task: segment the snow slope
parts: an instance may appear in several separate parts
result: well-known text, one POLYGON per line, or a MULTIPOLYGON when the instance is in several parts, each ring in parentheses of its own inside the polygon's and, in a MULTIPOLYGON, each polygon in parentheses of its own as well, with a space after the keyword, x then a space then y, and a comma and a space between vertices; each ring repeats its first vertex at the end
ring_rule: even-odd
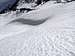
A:
POLYGON ((40 7, 40 9, 35 10, 28 13, 24 13, 21 15, 17 17, 16 16, 12 17, 14 16, 11 17, 12 13, 11 15, 9 14, 10 16, 1 15, 0 18, 1 20, 2 18, 0 28, 0 56, 75 56, 75 18, 74 20, 75 16, 75 2, 69 2, 71 3, 60 4, 62 3, 56 4, 54 4, 50 6, 46 6, 50 4, 49 3, 44 5, 40 7), (27 19, 36 20, 34 21, 40 20, 47 19, 47 20, 39 25, 34 26, 30 25, 24 24, 21 22, 15 21, 17 22, 8 23, 14 20, 16 20, 17 19, 27 19), (4 16, 6 17, 3 17, 4 16))

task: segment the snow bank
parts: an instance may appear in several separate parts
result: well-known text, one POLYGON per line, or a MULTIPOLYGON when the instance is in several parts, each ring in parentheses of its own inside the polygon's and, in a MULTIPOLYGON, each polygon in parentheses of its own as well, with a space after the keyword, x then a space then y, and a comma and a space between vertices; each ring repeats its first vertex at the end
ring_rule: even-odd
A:
POLYGON ((48 8, 41 7, 45 9, 40 9, 30 12, 26 14, 23 14, 20 16, 13 18, 10 20, 9 21, 7 20, 9 22, 16 19, 21 18, 28 19, 37 20, 49 18, 49 19, 42 24, 37 26, 38 25, 34 26, 23 24, 21 24, 21 22, 12 23, 10 24, 6 24, 2 27, 0 27, 0 39, 1 37, 0 42, 0 56, 75 56, 75 37, 74 39, 75 35, 75 18, 74 20, 75 16, 75 2, 70 2, 72 3, 60 4, 54 4, 50 6, 46 7, 48 8))

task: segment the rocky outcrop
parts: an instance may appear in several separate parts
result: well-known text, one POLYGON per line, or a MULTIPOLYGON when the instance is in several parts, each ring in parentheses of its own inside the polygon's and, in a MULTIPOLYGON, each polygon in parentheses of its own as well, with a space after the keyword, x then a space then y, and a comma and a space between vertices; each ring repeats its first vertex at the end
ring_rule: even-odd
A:
POLYGON ((0 0, 3 2, 0 2, 0 14, 5 13, 5 12, 11 10, 16 8, 14 7, 16 7, 19 0, 13 0, 15 1, 11 0, 2 0, 4 1, 0 0))

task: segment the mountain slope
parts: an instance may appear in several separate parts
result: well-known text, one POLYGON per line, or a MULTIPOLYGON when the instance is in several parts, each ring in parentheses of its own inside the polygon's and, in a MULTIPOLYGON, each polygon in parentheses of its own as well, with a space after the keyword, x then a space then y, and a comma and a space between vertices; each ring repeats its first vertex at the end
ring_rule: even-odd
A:
MULTIPOLYGON (((24 13, 17 17, 12 17, 14 18, 9 17, 8 16, 6 20, 2 20, 5 24, 3 24, 0 28, 0 56, 10 56, 8 55, 13 56, 75 56, 75 37, 74 39, 75 35, 75 18, 74 20, 75 16, 75 2, 70 2, 72 3, 60 4, 62 3, 56 4, 54 4, 50 6, 45 6, 50 4, 46 4, 41 7, 40 8, 40 9, 26 13, 26 14, 24 13), (9 24, 6 23, 8 23, 14 20, 18 19, 22 20, 20 18, 37 21, 37 20, 48 19, 45 22, 39 25, 34 26, 25 24, 22 24, 22 22, 16 21, 17 22, 13 22, 9 24), (11 20, 8 19, 12 18, 11 19, 11 20)), ((0 17, 4 19, 6 18, 2 17, 0 17)))

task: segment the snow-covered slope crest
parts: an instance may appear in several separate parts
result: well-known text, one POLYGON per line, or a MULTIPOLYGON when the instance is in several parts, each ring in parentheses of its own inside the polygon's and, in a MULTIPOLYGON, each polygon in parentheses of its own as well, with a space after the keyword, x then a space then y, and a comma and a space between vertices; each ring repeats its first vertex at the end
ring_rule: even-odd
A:
MULTIPOLYGON (((1 37, 0 42, 0 56, 75 56, 75 18, 74 20, 75 16, 75 2, 70 2, 72 3, 60 4, 55 4, 50 7, 48 5, 48 8, 40 9, 39 9, 35 11, 30 12, 26 14, 24 14, 21 16, 17 17, 14 19, 13 20, 20 18, 24 18, 24 19, 26 18, 35 20, 36 19, 42 19, 46 17, 50 18, 42 24, 41 24, 37 26, 32 26, 24 24, 21 24, 21 22, 15 23, 14 22, 10 24, 7 25, 7 24, 2 27, 0 27, 0 39, 1 37)), ((12 21, 11 19, 10 21, 12 21)))

